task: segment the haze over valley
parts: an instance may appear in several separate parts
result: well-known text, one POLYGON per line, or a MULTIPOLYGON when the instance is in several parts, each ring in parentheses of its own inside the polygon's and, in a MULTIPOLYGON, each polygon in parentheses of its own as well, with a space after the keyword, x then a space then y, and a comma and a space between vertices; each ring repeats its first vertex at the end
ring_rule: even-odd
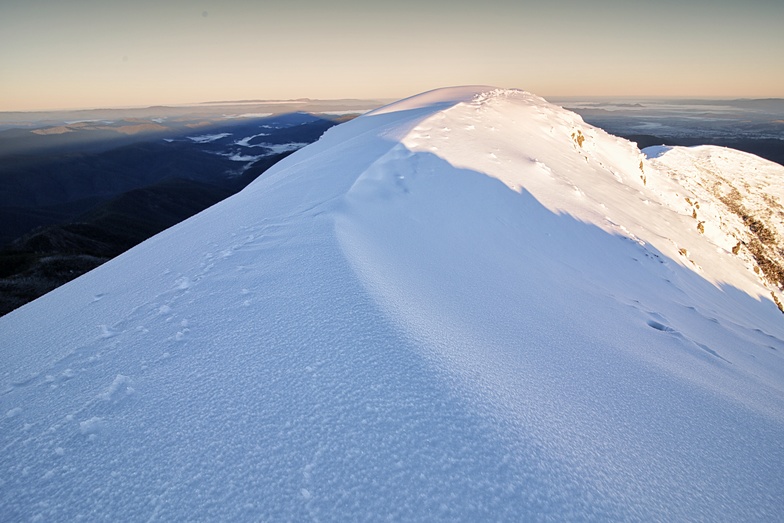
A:
POLYGON ((80 111, 60 113, 20 113, 0 115, 0 160, 0 313, 6 313, 97 266, 147 238, 237 192, 274 163, 316 139, 329 127, 379 105, 379 101, 299 101, 229 104, 206 104, 194 107, 80 111))

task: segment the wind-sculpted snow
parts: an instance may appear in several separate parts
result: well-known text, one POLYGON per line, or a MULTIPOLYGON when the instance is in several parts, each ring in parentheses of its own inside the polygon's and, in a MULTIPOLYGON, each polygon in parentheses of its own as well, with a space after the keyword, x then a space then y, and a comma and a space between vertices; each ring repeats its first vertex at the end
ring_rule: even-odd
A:
POLYGON ((780 173, 753 157, 722 164, 706 164, 699 151, 646 151, 585 124, 579 117, 522 91, 464 88, 436 91, 383 108, 328 131, 321 140, 288 157, 238 195, 153 238, 95 271, 0 319, 0 507, 6 520, 168 521, 173 520, 465 520, 776 520, 782 515, 784 448, 784 318, 774 302, 779 283, 760 267, 760 255, 773 262, 782 220, 777 215, 780 173), (767 249, 754 254, 754 238, 767 249))

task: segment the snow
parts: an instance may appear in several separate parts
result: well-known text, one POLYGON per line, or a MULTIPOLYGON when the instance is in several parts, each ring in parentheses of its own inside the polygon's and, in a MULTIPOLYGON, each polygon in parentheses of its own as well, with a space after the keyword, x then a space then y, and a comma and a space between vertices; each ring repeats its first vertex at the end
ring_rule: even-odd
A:
MULTIPOLYGON (((230 114, 224 114, 222 118, 228 119, 251 118, 265 118, 273 115, 275 113, 266 113, 252 112, 254 113, 230 114)), ((264 102, 259 102, 259 104, 266 103, 264 102)), ((268 103, 276 103, 274 102, 265 102, 268 103)))
POLYGON ((401 100, 369 112, 368 115, 379 115, 391 112, 397 112, 412 111, 418 109, 424 109, 434 111, 441 109, 447 108, 458 103, 465 103, 471 101, 479 93, 492 91, 494 88, 487 86, 462 86, 442 89, 436 89, 401 100))
POLYGON ((226 156, 232 161, 245 162, 254 162, 268 155, 267 154, 263 155, 244 155, 237 153, 227 153, 223 155, 226 156))
MULTIPOLYGON (((274 144, 268 143, 250 144, 237 142, 236 145, 244 146, 250 148, 263 148, 267 151, 260 155, 251 155, 234 152, 222 154, 233 161, 246 162, 253 162, 264 157, 291 151, 295 151, 304 147, 309 144, 295 142, 283 144, 274 144)), ((240 141, 243 142, 248 139, 245 139, 240 141)))
POLYGON ((258 137, 267 136, 270 134, 268 133, 260 133, 258 134, 252 135, 248 137, 243 138, 239 140, 235 141, 235 144, 240 146, 247 147, 251 147, 250 141, 258 137))
POLYGON ((202 136, 187 137, 191 140, 196 143, 200 143, 200 144, 213 142, 232 135, 229 133, 218 133, 220 134, 200 135, 202 136))
POLYGON ((356 114, 361 115, 369 112, 371 110, 365 109, 350 109, 348 110, 319 111, 318 111, 313 114, 321 114, 331 116, 341 116, 352 115, 356 114))
POLYGON ((295 151, 304 147, 309 144, 298 142, 290 142, 292 143, 279 144, 265 143, 255 144, 250 147, 263 147, 270 150, 271 154, 280 154, 286 152, 295 151))
MULTIPOLYGON (((779 288, 761 273, 748 249, 763 229, 780 238, 783 168, 747 154, 713 147, 646 151, 586 124, 576 115, 523 91, 470 87, 432 91, 377 110, 331 129, 317 142, 287 157, 243 191, 0 320, 0 504, 8 520, 684 520, 775 520, 781 517, 784 486, 784 317, 773 301, 779 288)), ((777 262, 773 239, 766 254, 777 262)))

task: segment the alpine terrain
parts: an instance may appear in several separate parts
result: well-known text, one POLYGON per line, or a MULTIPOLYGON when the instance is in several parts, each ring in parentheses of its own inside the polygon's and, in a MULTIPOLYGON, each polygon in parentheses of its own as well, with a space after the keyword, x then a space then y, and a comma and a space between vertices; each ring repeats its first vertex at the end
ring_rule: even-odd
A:
POLYGON ((645 149, 586 124, 580 117, 527 92, 474 86, 436 90, 395 103, 328 130, 321 139, 281 161, 242 191, 56 290, 0 319, 0 504, 3 521, 170 521, 179 520, 275 521, 780 520, 784 512, 784 214, 784 167, 748 154, 717 147, 645 149))

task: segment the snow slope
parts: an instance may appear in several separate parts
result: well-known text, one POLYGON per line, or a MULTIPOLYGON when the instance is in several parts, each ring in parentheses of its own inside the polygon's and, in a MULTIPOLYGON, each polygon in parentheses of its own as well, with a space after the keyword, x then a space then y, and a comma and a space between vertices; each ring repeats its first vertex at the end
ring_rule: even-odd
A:
POLYGON ((778 520, 784 512, 784 317, 773 301, 778 298, 784 169, 747 154, 716 148, 638 150, 634 145, 588 125, 577 116, 526 92, 477 86, 434 91, 387 106, 329 130, 321 140, 288 157, 240 193, 0 320, 0 505, 6 520, 466 520, 778 520))

